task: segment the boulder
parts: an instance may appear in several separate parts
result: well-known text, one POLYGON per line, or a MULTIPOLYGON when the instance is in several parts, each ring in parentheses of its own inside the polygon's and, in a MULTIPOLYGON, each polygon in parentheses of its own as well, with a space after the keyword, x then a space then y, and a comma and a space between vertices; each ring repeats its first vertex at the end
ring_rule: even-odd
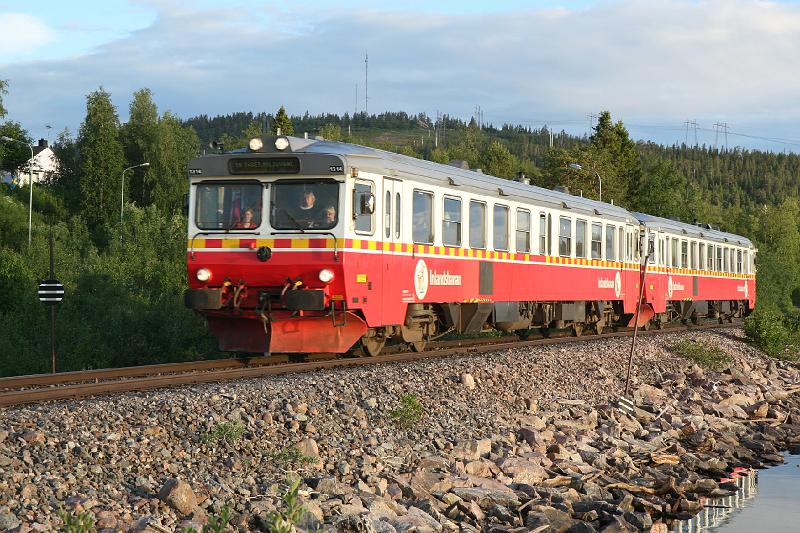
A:
POLYGON ((491 439, 480 439, 478 440, 471 440, 458 442, 454 447, 451 453, 452 457, 469 461, 476 461, 484 457, 488 456, 491 451, 491 439))
POLYGON ((186 482, 178 478, 171 478, 161 488, 158 494, 159 498, 183 515, 187 515, 193 512, 197 507, 197 499, 190 485, 186 482))

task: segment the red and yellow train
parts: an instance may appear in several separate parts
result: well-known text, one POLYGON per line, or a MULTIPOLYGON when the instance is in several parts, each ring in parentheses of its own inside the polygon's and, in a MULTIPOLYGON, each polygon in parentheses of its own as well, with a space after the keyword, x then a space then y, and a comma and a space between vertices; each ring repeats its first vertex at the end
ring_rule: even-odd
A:
POLYGON ((446 332, 469 333, 491 328, 506 330, 571 327, 577 335, 587 328, 600 332, 608 326, 631 324, 639 302, 642 327, 707 316, 724 319, 748 313, 755 305, 755 248, 747 238, 704 227, 631 212, 617 206, 530 185, 523 179, 514 181, 347 143, 279 136, 252 139, 248 150, 198 157, 189 164, 190 187, 187 306, 204 315, 222 350, 259 353, 292 352, 346 352, 360 342, 365 352, 377 355, 387 341, 403 342, 418 350, 429 340, 446 332), (649 248, 645 281, 640 302, 643 242, 649 248))

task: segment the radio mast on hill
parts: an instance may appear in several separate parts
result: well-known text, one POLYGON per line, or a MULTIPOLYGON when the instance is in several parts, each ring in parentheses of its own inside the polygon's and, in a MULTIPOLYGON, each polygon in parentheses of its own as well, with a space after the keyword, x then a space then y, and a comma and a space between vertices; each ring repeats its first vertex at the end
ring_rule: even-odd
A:
POLYGON ((365 51, 365 115, 369 116, 368 115, 368 55, 365 51))

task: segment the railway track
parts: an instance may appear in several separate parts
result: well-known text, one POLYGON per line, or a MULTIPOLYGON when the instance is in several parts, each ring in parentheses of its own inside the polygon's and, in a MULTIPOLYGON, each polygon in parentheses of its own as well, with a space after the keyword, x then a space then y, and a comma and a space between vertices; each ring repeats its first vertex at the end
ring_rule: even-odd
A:
MULTIPOLYGON (((154 389, 305 372, 323 369, 384 363, 415 361, 424 359, 498 351, 505 349, 582 342, 632 336, 632 330, 597 335, 571 336, 567 335, 526 340, 513 336, 442 341, 431 343, 431 349, 421 352, 396 351, 373 357, 339 357, 335 354, 313 354, 299 362, 298 357, 282 355, 149 365, 131 367, 9 377, 0 379, 0 407, 154 389)), ((685 331, 738 327, 740 323, 669 326, 662 330, 639 331, 639 336, 648 336, 685 331)))

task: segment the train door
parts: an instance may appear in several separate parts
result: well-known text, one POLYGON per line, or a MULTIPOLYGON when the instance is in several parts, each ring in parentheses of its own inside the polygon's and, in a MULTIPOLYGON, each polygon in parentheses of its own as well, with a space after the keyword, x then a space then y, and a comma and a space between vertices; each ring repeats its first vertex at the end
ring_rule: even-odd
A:
POLYGON ((383 260, 383 290, 382 307, 384 324, 401 324, 405 318, 405 307, 402 303, 408 299, 403 293, 413 279, 411 274, 410 259, 404 254, 405 250, 403 243, 403 225, 405 221, 402 181, 394 178, 384 177, 382 202, 383 206, 381 232, 383 260))

